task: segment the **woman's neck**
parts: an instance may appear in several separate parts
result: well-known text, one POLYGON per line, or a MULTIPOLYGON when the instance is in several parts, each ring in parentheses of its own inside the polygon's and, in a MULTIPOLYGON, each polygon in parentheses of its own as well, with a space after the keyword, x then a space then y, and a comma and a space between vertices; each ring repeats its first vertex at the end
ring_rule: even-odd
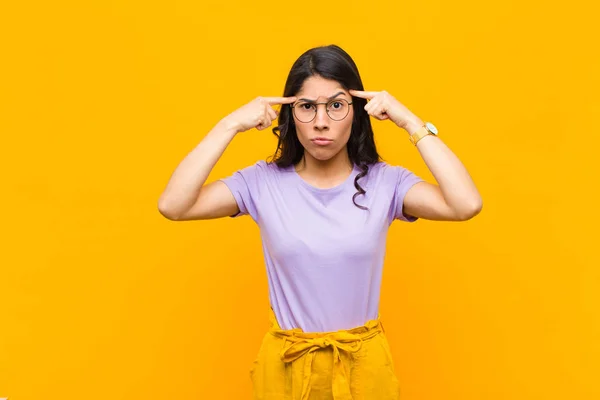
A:
POLYGON ((314 182, 320 186, 333 186, 344 181, 352 171, 354 166, 348 156, 347 149, 345 149, 329 160, 318 160, 313 157, 306 151, 303 158, 295 167, 298 174, 305 179, 309 181, 314 182))

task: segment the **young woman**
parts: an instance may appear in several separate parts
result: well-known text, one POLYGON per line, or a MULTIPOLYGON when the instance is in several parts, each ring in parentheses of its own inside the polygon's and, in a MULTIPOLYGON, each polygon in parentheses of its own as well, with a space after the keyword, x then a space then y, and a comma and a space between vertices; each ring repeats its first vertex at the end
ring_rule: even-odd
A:
POLYGON ((336 45, 311 48, 300 56, 292 67, 286 82, 283 97, 258 97, 222 119, 177 167, 159 201, 159 210, 167 218, 178 221, 249 215, 260 227, 269 286, 271 328, 265 335, 250 372, 255 399, 379 399, 398 399, 400 390, 379 312, 379 296, 388 227, 395 219, 413 223, 418 219, 464 221, 478 214, 483 202, 465 167, 437 135, 436 127, 419 119, 389 93, 365 91, 357 67, 349 55, 336 45), (276 118, 279 122, 272 132, 278 137, 278 145, 272 162, 259 161, 226 178, 204 185, 207 177, 231 140, 239 133, 253 128, 268 129, 276 118), (428 183, 403 167, 382 162, 376 149, 370 117, 390 121, 408 133, 407 137, 419 152, 437 182, 428 183), (282 105, 279 112, 272 109, 276 105, 282 105))

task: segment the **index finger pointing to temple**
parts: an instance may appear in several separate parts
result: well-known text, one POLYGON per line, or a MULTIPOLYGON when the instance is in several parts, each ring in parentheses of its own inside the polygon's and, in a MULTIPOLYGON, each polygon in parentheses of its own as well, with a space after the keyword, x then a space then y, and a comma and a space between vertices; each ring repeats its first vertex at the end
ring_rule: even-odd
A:
POLYGON ((270 105, 279 104, 289 104, 294 102, 297 98, 294 96, 290 97, 265 97, 265 98, 270 105))
POLYGON ((370 99, 374 97, 374 96, 378 94, 378 92, 374 91, 363 91, 355 90, 351 89, 350 92, 351 95, 357 97, 366 99, 370 99))

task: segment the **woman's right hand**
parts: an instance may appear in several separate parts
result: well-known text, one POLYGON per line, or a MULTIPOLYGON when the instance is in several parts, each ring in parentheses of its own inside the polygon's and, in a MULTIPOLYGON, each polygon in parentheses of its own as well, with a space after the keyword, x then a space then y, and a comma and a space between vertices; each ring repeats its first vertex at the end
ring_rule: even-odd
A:
POLYGON ((297 100, 296 96, 288 97, 263 97, 259 96, 230 114, 223 119, 227 125, 231 126, 239 133, 254 128, 261 130, 265 129, 271 126, 273 120, 277 118, 278 112, 270 106, 280 104, 290 104, 297 100))

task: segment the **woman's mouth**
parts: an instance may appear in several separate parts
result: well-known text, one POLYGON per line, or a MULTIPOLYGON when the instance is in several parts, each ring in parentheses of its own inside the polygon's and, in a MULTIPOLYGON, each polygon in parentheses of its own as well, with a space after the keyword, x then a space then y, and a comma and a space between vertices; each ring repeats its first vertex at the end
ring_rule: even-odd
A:
POLYGON ((310 140, 317 145, 322 146, 324 146, 332 143, 333 142, 331 139, 323 138, 315 138, 310 140))

